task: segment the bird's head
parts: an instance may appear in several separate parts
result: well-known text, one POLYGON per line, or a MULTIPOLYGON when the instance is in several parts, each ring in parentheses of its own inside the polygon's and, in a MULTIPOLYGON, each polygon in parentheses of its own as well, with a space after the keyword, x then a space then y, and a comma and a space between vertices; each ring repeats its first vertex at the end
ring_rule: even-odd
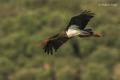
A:
POLYGON ((43 44, 47 44, 49 40, 47 37, 43 42, 43 44))
POLYGON ((39 43, 38 44, 37 46, 39 47, 43 47, 45 45, 49 42, 49 38, 46 38, 46 39, 39 43))

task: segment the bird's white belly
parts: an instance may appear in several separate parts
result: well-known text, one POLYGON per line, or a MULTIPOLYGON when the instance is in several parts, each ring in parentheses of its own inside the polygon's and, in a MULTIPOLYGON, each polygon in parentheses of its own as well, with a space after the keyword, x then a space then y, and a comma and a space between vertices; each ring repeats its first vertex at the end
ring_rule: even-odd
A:
POLYGON ((80 30, 72 29, 68 29, 68 31, 66 31, 66 33, 69 38, 72 37, 79 35, 80 35, 81 31, 80 30))

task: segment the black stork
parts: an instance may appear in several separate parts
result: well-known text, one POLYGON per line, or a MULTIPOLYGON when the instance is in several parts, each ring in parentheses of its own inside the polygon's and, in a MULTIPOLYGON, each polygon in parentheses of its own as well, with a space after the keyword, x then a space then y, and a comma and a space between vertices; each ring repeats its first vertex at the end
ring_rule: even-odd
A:
POLYGON ((99 37, 103 36, 99 33, 93 32, 93 30, 89 28, 90 29, 87 29, 85 28, 88 23, 95 15, 95 14, 90 11, 84 10, 86 11, 80 12, 82 13, 76 16, 72 17, 69 23, 65 29, 65 30, 51 37, 44 40, 43 43, 44 43, 43 48, 44 52, 49 54, 53 54, 54 51, 57 51, 60 46, 67 41, 72 38, 76 36, 83 37, 89 37, 93 36, 95 37, 99 37))

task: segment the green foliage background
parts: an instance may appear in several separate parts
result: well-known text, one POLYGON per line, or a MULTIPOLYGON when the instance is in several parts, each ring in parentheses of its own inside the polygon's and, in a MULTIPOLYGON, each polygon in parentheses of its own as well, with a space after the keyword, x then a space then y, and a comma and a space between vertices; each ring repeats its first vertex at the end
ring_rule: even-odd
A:
POLYGON ((120 32, 120 1, 118 0, 83 0, 0 0, 0 80, 53 80, 51 76, 51 63, 54 63, 55 72, 56 80, 77 80, 79 79, 75 79, 77 72, 81 67, 81 64, 84 64, 84 70, 81 74, 77 74, 83 79, 81 80, 120 80, 120 36, 119 38, 120 32), (82 56, 86 56, 84 59, 74 56, 74 52, 71 46, 69 41, 64 45, 53 55, 48 55, 43 52, 42 48, 37 47, 37 45, 45 39, 45 38, 55 34, 56 33, 62 31, 68 23, 71 17, 80 13, 83 10, 89 10, 95 13, 96 15, 87 26, 93 28, 95 32, 100 32, 104 35, 103 36, 102 38, 77 38, 80 48, 82 56), (117 4, 117 6, 113 6, 107 5, 109 6, 101 5, 102 4, 117 4))

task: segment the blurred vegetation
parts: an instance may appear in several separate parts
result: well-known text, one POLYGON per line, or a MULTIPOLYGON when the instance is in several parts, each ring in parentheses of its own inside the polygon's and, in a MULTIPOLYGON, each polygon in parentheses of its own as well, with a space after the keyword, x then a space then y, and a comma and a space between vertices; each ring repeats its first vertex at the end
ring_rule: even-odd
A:
POLYGON ((0 0, 0 80, 120 80, 120 36, 119 38, 120 32, 120 9, 119 0, 108 0, 80 0, 0 0), (76 38, 77 43, 78 41, 80 52, 75 55, 74 47, 78 45, 73 45, 74 43, 71 44, 71 41, 69 41, 64 45, 53 55, 48 55, 43 52, 42 48, 38 48, 37 45, 45 39, 45 38, 55 34, 56 33, 62 31, 68 23, 71 17, 80 13, 83 10, 89 10, 95 13, 96 15, 87 26, 93 28, 97 32, 101 32, 104 36, 101 38, 76 38), (106 4, 111 3, 117 4, 117 6, 104 6, 99 4, 106 4), (81 58, 81 54, 82 56, 84 58, 81 58))

